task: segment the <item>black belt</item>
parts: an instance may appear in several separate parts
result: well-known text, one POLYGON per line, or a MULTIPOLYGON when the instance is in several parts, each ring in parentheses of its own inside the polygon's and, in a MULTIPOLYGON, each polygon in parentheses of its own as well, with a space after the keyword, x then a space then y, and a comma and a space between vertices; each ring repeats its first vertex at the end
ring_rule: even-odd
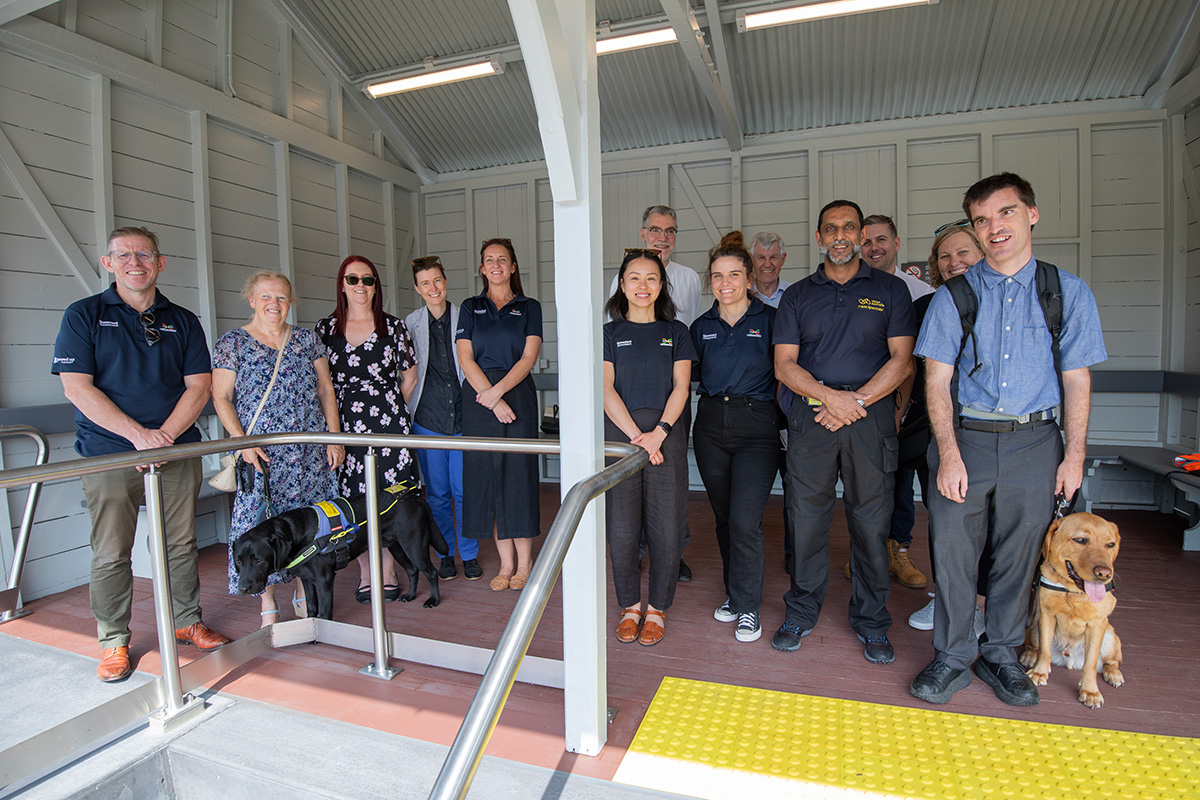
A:
POLYGON ((725 403, 739 403, 743 404, 764 403, 768 403, 772 400, 752 396, 728 394, 730 395, 700 395, 700 402, 711 401, 725 403))
POLYGON ((1055 422, 1055 412, 1052 408, 1042 411, 1007 420, 991 420, 960 416, 959 421, 960 427, 970 430, 997 433, 1006 433, 1038 427, 1055 422))

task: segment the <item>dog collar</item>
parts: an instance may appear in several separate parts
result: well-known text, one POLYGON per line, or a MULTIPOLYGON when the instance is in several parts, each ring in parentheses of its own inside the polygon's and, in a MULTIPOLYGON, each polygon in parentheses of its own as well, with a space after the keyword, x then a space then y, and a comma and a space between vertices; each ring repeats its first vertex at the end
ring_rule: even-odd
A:
MULTIPOLYGON (((1039 576, 1038 585, 1039 587, 1066 593, 1083 593, 1076 589, 1069 588, 1061 584, 1051 581, 1043 576, 1039 576)), ((1115 589, 1115 581, 1110 581, 1106 586, 1106 593, 1112 593, 1115 589)))

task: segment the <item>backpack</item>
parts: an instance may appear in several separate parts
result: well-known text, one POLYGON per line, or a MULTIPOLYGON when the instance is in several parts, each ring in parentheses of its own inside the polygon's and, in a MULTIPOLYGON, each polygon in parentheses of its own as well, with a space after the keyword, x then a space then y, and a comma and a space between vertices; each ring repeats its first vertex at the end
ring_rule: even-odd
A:
MULTIPOLYGON (((1035 283, 1038 300, 1043 312, 1046 324, 1052 338, 1052 357, 1059 385, 1061 403, 1063 396, 1060 343, 1063 315, 1062 288, 1058 268, 1052 264, 1038 260, 1036 264, 1035 283)), ((972 375, 982 366, 977 354, 977 340, 973 330, 978 311, 978 298, 963 274, 952 278, 945 284, 959 312, 963 332, 955 365, 964 351, 969 337, 973 342, 974 366, 967 375, 972 375)))

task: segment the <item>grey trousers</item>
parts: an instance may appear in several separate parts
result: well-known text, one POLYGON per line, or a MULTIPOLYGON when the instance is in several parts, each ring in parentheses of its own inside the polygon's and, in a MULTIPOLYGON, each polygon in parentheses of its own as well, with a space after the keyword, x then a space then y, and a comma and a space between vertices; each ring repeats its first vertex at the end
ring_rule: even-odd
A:
MULTIPOLYGON (((81 482, 92 523, 91 542, 93 553, 90 576, 90 599, 101 648, 129 645, 132 596, 131 554, 134 541, 139 507, 144 499, 144 474, 132 468, 81 476, 81 482)), ((194 523, 198 492, 202 475, 201 462, 199 458, 165 464, 160 470, 163 499, 164 528, 175 628, 185 628, 200 620, 198 561, 194 523)))
MULTIPOLYGON (((931 486, 928 502, 936 592, 933 643, 937 658, 957 669, 969 668, 979 654, 992 663, 1016 663, 1016 648, 1022 644, 1032 585, 1042 543, 1053 515, 1055 475, 1063 456, 1063 442, 1057 423, 1005 433, 956 429, 958 446, 969 477, 965 503, 952 502, 931 486), (977 642, 972 631, 979 562, 986 543, 991 545, 993 558, 987 580, 986 635, 977 642)), ((940 461, 935 440, 927 452, 931 483, 935 483, 940 461)))

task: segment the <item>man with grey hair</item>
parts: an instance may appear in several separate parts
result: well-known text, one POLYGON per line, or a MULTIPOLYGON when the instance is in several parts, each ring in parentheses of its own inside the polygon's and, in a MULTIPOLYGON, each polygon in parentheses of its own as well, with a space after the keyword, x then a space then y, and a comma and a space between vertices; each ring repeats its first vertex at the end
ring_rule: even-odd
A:
MULTIPOLYGON (((700 276, 694 269, 670 260, 675 248, 677 232, 677 215, 674 209, 665 205, 651 205, 644 211, 640 231, 640 238, 646 248, 658 251, 661 259, 666 268, 671 298, 675 303, 678 319, 688 326, 702 313, 700 276)), ((618 279, 614 276, 609 292, 610 296, 617 291, 618 279)))
POLYGON ((792 283, 781 278, 781 271, 786 260, 787 253, 782 237, 773 232, 762 231, 754 234, 750 242, 750 249, 754 265, 756 289, 765 304, 777 308, 784 292, 792 283))

